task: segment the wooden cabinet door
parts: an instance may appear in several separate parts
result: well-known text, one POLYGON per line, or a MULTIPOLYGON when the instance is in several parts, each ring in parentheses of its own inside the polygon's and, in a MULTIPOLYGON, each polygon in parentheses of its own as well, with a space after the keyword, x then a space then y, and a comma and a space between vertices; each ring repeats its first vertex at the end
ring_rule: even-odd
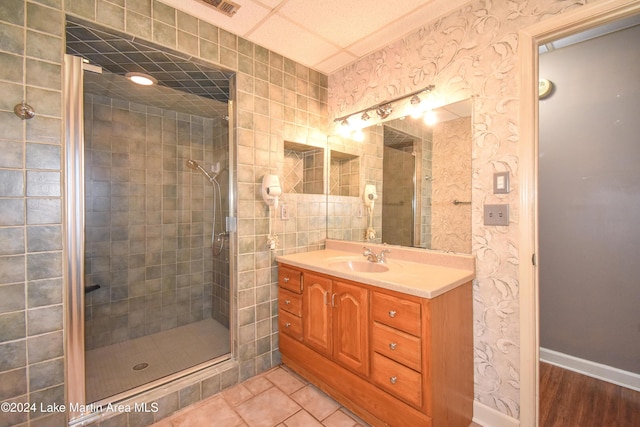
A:
POLYGON ((333 356, 335 360, 348 368, 365 376, 369 376, 369 292, 366 288, 334 280, 331 301, 333 308, 333 356))
POLYGON ((331 323, 332 319, 331 300, 331 291, 332 281, 328 278, 305 272, 304 276, 303 305, 302 309, 303 325, 303 340, 308 346, 325 355, 330 356, 332 351, 331 340, 331 323))

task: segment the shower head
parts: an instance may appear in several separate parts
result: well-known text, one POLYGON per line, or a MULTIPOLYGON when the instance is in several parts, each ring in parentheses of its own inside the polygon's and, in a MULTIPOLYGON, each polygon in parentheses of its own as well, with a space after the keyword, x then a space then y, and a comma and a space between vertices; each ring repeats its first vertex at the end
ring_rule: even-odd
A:
POLYGON ((213 177, 201 166, 195 161, 191 159, 190 159, 186 161, 187 166, 192 169, 194 170, 198 170, 207 177, 210 182, 214 182, 214 177, 213 177))

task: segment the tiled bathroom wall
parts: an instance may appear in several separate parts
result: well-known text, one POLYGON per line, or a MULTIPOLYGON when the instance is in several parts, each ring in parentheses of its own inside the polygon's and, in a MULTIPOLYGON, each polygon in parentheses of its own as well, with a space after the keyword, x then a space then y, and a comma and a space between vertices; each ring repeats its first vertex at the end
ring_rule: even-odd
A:
POLYGON ((95 95, 85 95, 85 152, 86 202, 85 286, 100 285, 99 289, 85 295, 85 345, 87 350, 177 327, 212 316, 212 249, 211 245, 213 194, 213 185, 201 174, 186 167, 186 161, 191 158, 202 164, 226 163, 226 152, 220 152, 221 159, 213 158, 212 134, 228 136, 226 120, 205 118, 95 95))
POLYGON ((329 194, 334 195, 358 197, 360 193, 360 159, 358 156, 341 153, 333 150, 330 157, 329 188, 329 194))
MULTIPOLYGON (((100 424, 143 426, 279 363, 277 333, 276 254, 318 248, 323 246, 326 205, 320 200, 290 199, 288 203, 294 208, 290 220, 273 219, 273 230, 279 230, 279 248, 273 252, 264 247, 269 228, 268 211, 260 196, 260 180, 265 173, 282 173, 284 140, 317 146, 326 141, 328 77, 156 0, 113 2, 98 0, 61 1, 3 0, 0 6, 0 128, 0 277, 0 401, 65 404, 64 332, 62 226, 63 211, 61 179, 62 161, 62 62, 65 14, 70 14, 187 53, 237 73, 236 131, 235 173, 237 177, 237 222, 236 268, 228 273, 237 283, 232 292, 232 303, 238 310, 231 314, 236 346, 233 361, 198 378, 167 388, 165 393, 154 397, 160 406, 157 413, 113 413, 100 424), (23 121, 14 115, 13 107, 24 100, 38 112, 34 119, 23 121)), ((2 425, 65 425, 66 413, 19 412, 2 415, 2 425)))
POLYGON ((284 157, 283 178, 283 187, 285 192, 309 194, 324 194, 324 149, 310 149, 305 151, 287 150, 285 147, 284 157))

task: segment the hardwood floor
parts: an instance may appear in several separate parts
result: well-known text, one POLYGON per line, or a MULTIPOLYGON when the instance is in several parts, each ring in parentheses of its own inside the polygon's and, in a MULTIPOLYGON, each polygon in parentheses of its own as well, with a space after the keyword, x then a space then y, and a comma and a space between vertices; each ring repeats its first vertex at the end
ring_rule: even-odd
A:
POLYGON ((599 380, 552 365, 540 362, 540 427, 640 427, 640 392, 599 380))

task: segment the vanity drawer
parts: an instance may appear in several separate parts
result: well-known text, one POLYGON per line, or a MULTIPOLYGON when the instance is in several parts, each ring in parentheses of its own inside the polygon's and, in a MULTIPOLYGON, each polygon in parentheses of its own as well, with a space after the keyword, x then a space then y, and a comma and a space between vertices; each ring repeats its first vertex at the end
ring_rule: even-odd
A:
POLYGON ((421 339, 383 325, 374 321, 373 328, 373 338, 372 340, 373 346, 372 350, 415 370, 421 372, 421 339))
POLYGON ((285 289, 279 289, 279 294, 278 298, 279 302, 279 308, 295 315, 299 317, 302 316, 302 295, 294 293, 285 289))
POLYGON ((298 270, 292 269, 282 265, 279 265, 278 272, 278 283, 280 287, 291 291, 298 294, 302 293, 302 272, 298 270))
POLYGON ((419 303, 394 296, 374 291, 372 299, 372 314, 373 320, 403 331, 416 336, 421 335, 421 308, 419 303))
POLYGON ((388 392, 410 404, 420 408, 422 407, 422 379, 421 374, 379 354, 374 353, 372 363, 372 381, 388 392))
POLYGON ((302 342, 303 336, 302 319, 288 312, 283 310, 279 310, 278 319, 279 331, 288 335, 302 342))

